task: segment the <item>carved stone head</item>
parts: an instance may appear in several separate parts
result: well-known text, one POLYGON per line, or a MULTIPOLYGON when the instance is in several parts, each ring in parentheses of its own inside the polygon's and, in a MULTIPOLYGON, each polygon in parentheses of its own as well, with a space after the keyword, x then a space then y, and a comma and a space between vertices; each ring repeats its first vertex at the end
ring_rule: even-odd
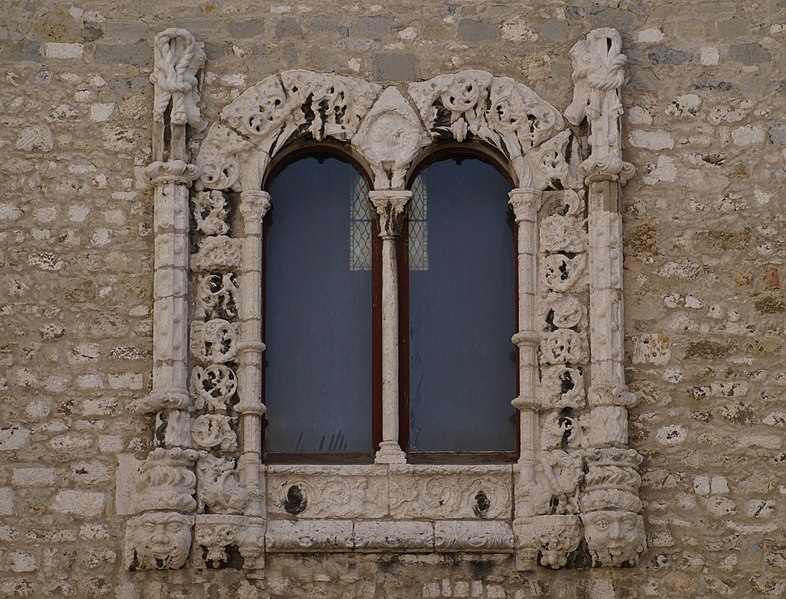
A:
POLYGON ((142 569, 149 570, 180 569, 184 564, 190 552, 193 517, 175 512, 150 512, 132 519, 128 522, 127 539, 127 554, 128 566, 130 570, 142 569))
POLYGON ((625 510, 603 510, 581 514, 586 540, 594 565, 617 566, 627 563, 635 565, 646 548, 646 541, 643 524, 643 519, 641 515, 625 510))

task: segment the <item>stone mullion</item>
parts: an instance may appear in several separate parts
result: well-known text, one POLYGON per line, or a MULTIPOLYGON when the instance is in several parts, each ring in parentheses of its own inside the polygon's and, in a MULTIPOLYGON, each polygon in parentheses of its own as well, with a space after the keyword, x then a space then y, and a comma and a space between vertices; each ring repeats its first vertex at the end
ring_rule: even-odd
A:
POLYGON ((399 444, 399 343, 398 269, 396 245, 401 232, 406 205, 411 197, 411 191, 400 191, 386 190, 369 192, 370 198, 380 219, 380 236, 382 240, 382 416, 383 438, 375 457, 375 462, 386 464, 406 462, 406 457, 399 444))
POLYGON ((240 324, 240 339, 236 361, 238 365, 238 388, 239 402, 234 409, 241 415, 241 453, 238 463, 241 485, 247 489, 255 491, 246 508, 247 515, 264 516, 261 468, 261 455, 262 417, 265 412, 262 396, 261 378, 263 354, 265 346, 262 340, 262 305, 261 296, 263 257, 262 253, 263 219, 270 206, 270 195, 263 191, 243 191, 241 195, 239 210, 243 217, 244 236, 242 242, 242 256, 238 281, 239 295, 238 316, 240 324))

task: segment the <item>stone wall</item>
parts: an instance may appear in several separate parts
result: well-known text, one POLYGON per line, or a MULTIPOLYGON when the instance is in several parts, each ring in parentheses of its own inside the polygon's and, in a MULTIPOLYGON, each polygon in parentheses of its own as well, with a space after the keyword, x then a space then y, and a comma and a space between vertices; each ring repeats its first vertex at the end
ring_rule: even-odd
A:
POLYGON ((745 5, 723 0, 668 4, 653 0, 613 2, 417 2, 281 4, 240 0, 233 2, 88 2, 79 5, 51 2, 7 3, 1 11, 0 140, 6 182, 0 209, 0 595, 98 597, 582 597, 778 597, 786 594, 784 447, 784 299, 780 281, 786 250, 783 200, 786 85, 786 1, 771 0, 745 5), (201 110, 208 121, 249 85, 284 68, 310 68, 381 82, 411 82, 470 67, 521 80, 561 110, 570 103, 572 88, 569 48, 595 27, 615 27, 622 36, 629 80, 623 91, 626 159, 639 169, 624 189, 627 382, 642 400, 631 411, 631 445, 644 455, 642 496, 650 549, 636 568, 516 572, 512 556, 442 555, 270 555, 261 580, 228 568, 220 571, 125 572, 122 564, 124 519, 116 515, 115 480, 119 454, 147 454, 152 421, 126 408, 150 389, 152 337, 152 197, 141 171, 151 160, 152 36, 170 25, 187 28, 205 45, 208 59, 201 110))

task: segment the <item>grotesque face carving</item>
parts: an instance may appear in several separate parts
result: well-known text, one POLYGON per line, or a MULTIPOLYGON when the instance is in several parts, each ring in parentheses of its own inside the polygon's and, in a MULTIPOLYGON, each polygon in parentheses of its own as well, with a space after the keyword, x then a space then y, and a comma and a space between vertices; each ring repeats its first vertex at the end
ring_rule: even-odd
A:
POLYGON ((626 562, 635 565, 646 548, 642 516, 632 512, 623 510, 605 510, 585 513, 581 516, 584 524, 586 541, 593 558, 593 562, 605 566, 618 566, 626 562))
POLYGON ((135 542, 134 547, 139 569, 177 569, 183 566, 188 556, 191 543, 191 537, 192 517, 174 512, 157 512, 145 514, 139 517, 133 525, 135 529, 135 542))

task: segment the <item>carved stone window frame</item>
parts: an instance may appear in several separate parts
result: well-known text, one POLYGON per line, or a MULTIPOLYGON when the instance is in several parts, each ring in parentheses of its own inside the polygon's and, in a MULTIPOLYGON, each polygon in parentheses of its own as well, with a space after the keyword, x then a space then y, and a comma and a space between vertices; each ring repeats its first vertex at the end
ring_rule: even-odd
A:
POLYGON ((621 189, 635 171, 621 156, 620 89, 624 81, 620 37, 614 29, 596 29, 572 47, 574 99, 563 115, 524 84, 480 70, 468 70, 406 85, 383 86, 350 77, 294 69, 264 78, 226 106, 201 141, 194 165, 189 162, 188 129, 203 129, 198 103, 204 51, 187 30, 169 28, 155 37, 153 162, 146 170, 153 188, 155 244, 153 382, 151 393, 135 402, 138 412, 155 415, 154 448, 143 461, 121 465, 118 478, 118 512, 128 515, 125 558, 128 569, 178 569, 190 561, 197 568, 237 565, 254 570, 263 569, 265 553, 317 551, 356 552, 457 551, 515 553, 517 568, 635 565, 645 548, 638 473, 641 456, 628 446, 627 409, 635 400, 624 382, 621 219, 621 189), (373 465, 263 465, 261 459, 261 429, 265 406, 261 403, 263 218, 275 199, 262 190, 272 159, 297 139, 340 144, 375 176, 370 198, 378 214, 382 251, 382 442, 373 465), (502 157, 516 184, 509 197, 517 225, 518 330, 510 332, 519 350, 519 395, 511 401, 520 413, 520 459, 513 465, 411 465, 399 445, 397 240, 411 193, 404 188, 408 172, 438 142, 484 144, 502 157), (588 136, 581 144, 579 125, 586 121, 588 136))

